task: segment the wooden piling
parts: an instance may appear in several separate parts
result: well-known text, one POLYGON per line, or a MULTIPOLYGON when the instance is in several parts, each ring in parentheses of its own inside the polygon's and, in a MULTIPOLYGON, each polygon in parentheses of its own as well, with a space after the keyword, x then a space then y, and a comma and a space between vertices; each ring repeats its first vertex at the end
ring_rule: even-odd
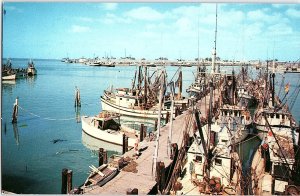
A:
POLYGON ((72 189, 72 177, 73 171, 72 170, 68 170, 67 173, 67 193, 70 193, 72 189))
POLYGON ((17 123, 18 111, 18 97, 17 97, 13 107, 12 124, 13 123, 17 123))
POLYGON ((67 194, 67 177, 68 169, 64 168, 63 170, 62 168, 62 179, 61 190, 61 194, 67 194))
POLYGON ((169 121, 170 115, 169 110, 166 115, 166 125, 169 121))
POLYGON ((104 164, 107 164, 108 162, 107 152, 104 148, 103 155, 103 160, 104 164))
POLYGON ((80 92, 80 91, 76 86, 75 89, 76 87, 75 92, 75 102, 74 106, 77 107, 81 107, 80 92))
POLYGON ((171 150, 170 159, 173 160, 174 160, 174 158, 178 152, 178 147, 177 143, 172 143, 171 146, 171 150))
POLYGON ((99 148, 98 155, 98 165, 100 166, 104 164, 104 155, 103 157, 104 149, 103 148, 99 148))
POLYGON ((130 189, 132 188, 128 188, 126 192, 126 195, 138 195, 138 189, 136 188, 130 189))
POLYGON ((145 138, 147 135, 147 126, 144 126, 143 131, 143 137, 145 138))
POLYGON ((161 193, 164 189, 166 184, 166 177, 165 166, 164 162, 159 161, 159 162, 156 163, 156 176, 157 188, 161 193))
POLYGON ((158 130, 157 129, 158 121, 158 119, 155 119, 154 131, 158 130))
POLYGON ((140 142, 142 142, 144 138, 144 124, 141 124, 140 129, 140 142))
POLYGON ((122 148, 123 146, 122 153, 123 154, 125 154, 128 150, 128 138, 124 133, 123 135, 123 144, 122 148))

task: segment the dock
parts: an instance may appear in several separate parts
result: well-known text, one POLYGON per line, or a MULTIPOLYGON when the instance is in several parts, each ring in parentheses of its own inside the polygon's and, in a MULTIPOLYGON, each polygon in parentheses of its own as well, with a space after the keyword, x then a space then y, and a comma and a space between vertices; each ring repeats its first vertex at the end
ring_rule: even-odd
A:
MULTIPOLYGON (((138 188, 138 194, 149 194, 153 188, 156 184, 155 175, 156 175, 154 170, 155 164, 153 158, 155 150, 156 141, 145 141, 143 144, 148 146, 146 150, 142 151, 138 159, 134 160, 137 164, 136 169, 138 173, 128 172, 121 170, 119 174, 114 178, 103 186, 101 187, 97 187, 94 189, 84 193, 85 194, 126 194, 126 191, 131 188, 131 189, 138 188)), ((194 118, 192 112, 186 111, 181 115, 177 116, 173 123, 172 139, 172 143, 177 143, 178 146, 181 146, 183 141, 184 135, 186 131, 190 132, 192 128, 192 124, 189 124, 190 118, 194 118)), ((164 162, 166 168, 169 167, 172 162, 168 153, 168 145, 167 147, 168 133, 170 124, 169 122, 166 126, 162 127, 160 132, 159 143, 158 156, 157 161, 161 161, 164 162)), ((125 153, 122 157, 133 157, 134 149, 125 153)))
MULTIPOLYGON (((140 156, 136 160, 134 157, 134 150, 132 149, 124 154, 123 157, 131 157, 136 164, 136 169, 132 172, 128 172, 121 170, 117 176, 101 187, 97 186, 90 190, 85 191, 83 194, 126 194, 128 190, 137 189, 139 194, 151 194, 151 190, 156 190, 156 175, 154 159, 154 155, 156 142, 154 141, 145 140, 138 145, 141 146, 148 146, 145 150, 141 152, 140 156)), ((195 118, 192 109, 191 109, 185 111, 173 120, 172 133, 172 137, 171 144, 177 144, 179 153, 176 165, 176 167, 174 162, 170 156, 170 150, 168 150, 168 133, 169 135, 170 122, 161 128, 160 131, 158 155, 156 162, 163 162, 166 169, 166 171, 173 166, 176 173, 177 167, 180 168, 184 165, 180 162, 184 160, 186 151, 185 148, 187 145, 189 137, 193 135, 194 131, 199 130, 195 126, 195 118)), ((205 109, 208 108, 209 100, 209 95, 207 95, 205 100, 204 96, 196 105, 202 116, 205 114, 205 109), (205 108, 205 103, 207 104, 205 108)), ((169 173, 165 172, 165 177, 174 183, 177 180, 178 176, 172 177, 173 170, 169 173)), ((214 94, 218 97, 215 89, 214 94)), ((179 169, 177 174, 174 175, 179 175, 179 169)))

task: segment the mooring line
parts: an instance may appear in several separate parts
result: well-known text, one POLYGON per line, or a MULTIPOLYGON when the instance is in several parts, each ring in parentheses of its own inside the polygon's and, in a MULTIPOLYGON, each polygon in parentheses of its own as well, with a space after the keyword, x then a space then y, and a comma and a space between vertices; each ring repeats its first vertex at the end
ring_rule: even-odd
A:
POLYGON ((46 120, 53 121, 62 121, 75 120, 76 118, 77 117, 67 118, 58 119, 47 117, 42 117, 39 115, 35 114, 31 112, 26 109, 25 109, 18 105, 18 109, 19 108, 28 113, 32 115, 33 116, 46 120))

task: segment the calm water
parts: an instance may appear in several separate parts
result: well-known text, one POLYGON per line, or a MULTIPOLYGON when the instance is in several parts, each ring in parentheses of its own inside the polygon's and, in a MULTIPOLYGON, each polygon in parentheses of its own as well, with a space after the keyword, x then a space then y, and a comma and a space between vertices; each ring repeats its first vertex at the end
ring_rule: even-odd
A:
MULTIPOLYGON (((110 155, 116 153, 120 153, 121 148, 110 145, 106 143, 100 142, 82 133, 81 124, 76 121, 76 116, 83 115, 94 115, 101 111, 100 97, 105 89, 112 85, 115 87, 129 87, 135 71, 137 67, 94 67, 78 64, 66 64, 59 61, 51 60, 34 60, 39 75, 33 78, 20 79, 13 83, 3 83, 2 86, 2 159, 1 163, 2 167, 2 189, 18 193, 36 193, 45 194, 60 193, 61 185, 61 169, 66 168, 73 169, 73 186, 78 186, 83 183, 87 176, 89 169, 89 165, 97 165, 98 161, 98 156, 96 151, 99 147, 103 147, 107 149, 110 155), (23 109, 19 110, 18 124, 14 127, 11 123, 12 110, 16 97, 19 97, 19 104, 23 109), (80 110, 76 112, 74 106, 74 101, 75 85, 80 89, 82 105, 80 110), (54 139, 60 139, 65 141, 53 143, 54 139)), ((194 79, 193 73, 197 69, 194 67, 183 67, 183 89, 185 89, 191 84, 194 79)), ((250 148, 260 140, 250 140, 247 144, 242 153, 244 157, 249 157, 250 148)), ((12 59, 13 67, 26 67, 28 60, 12 59)), ((300 119, 298 114, 300 103, 298 96, 293 112, 298 121, 300 119)), ((169 79, 173 76, 177 69, 176 67, 167 67, 169 79)), ((290 77, 291 84, 296 84, 298 80, 296 77, 290 77)), ((230 71, 232 68, 226 68, 230 71)))

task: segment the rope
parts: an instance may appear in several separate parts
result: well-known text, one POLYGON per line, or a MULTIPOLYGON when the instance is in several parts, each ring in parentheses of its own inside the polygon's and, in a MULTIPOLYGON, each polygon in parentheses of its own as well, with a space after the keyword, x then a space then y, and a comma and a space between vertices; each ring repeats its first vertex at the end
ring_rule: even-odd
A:
POLYGON ((68 118, 64 118, 58 119, 47 117, 42 117, 39 115, 35 114, 31 112, 26 109, 25 109, 18 105, 17 107, 28 113, 33 116, 46 120, 53 121, 62 121, 75 120, 76 118, 77 117, 68 118))

